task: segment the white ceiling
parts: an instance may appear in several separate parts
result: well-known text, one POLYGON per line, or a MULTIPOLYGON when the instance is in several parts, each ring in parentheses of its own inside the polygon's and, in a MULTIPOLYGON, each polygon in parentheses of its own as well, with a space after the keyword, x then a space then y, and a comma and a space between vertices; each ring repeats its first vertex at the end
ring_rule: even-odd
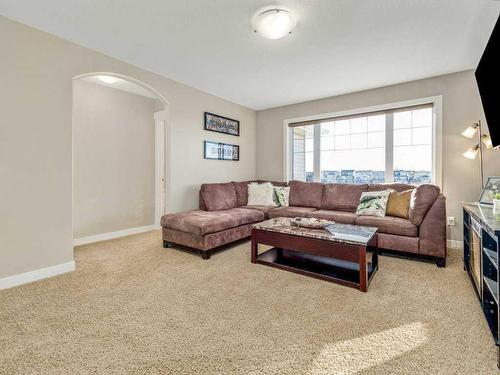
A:
POLYGON ((127 80, 122 79, 115 77, 116 81, 112 83, 106 83, 102 81, 96 76, 86 76, 80 80, 91 83, 108 87, 114 89, 116 89, 134 94, 154 99, 158 99, 158 97, 152 92, 134 83, 127 80))
POLYGON ((0 0, 0 14, 13 19, 208 92, 255 109, 261 109, 408 81, 453 72, 475 68, 500 11, 500 2, 492 0, 204 0, 151 0, 147 1, 125 0, 0 0), (298 15, 298 26, 293 34, 280 40, 266 40, 252 32, 249 19, 257 9, 274 3, 285 5, 298 15))

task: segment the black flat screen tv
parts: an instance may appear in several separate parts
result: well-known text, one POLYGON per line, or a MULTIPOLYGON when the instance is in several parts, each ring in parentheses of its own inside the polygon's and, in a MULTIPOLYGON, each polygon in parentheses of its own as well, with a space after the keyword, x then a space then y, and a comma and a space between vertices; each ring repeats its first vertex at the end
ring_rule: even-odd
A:
POLYGON ((480 94, 491 139, 494 147, 500 146, 500 18, 499 18, 476 70, 475 74, 480 94))

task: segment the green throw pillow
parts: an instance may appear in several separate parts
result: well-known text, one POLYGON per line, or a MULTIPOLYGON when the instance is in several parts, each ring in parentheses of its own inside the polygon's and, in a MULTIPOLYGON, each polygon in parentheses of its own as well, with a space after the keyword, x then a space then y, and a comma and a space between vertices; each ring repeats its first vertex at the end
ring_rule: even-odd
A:
POLYGON ((387 190, 385 191, 363 192, 361 195, 358 207, 356 213, 358 215, 362 215, 384 217, 386 213, 386 208, 390 192, 391 191, 387 190))
POLYGON ((277 207, 288 207, 289 205, 289 201, 290 187, 278 186, 273 186, 274 189, 273 200, 277 207))

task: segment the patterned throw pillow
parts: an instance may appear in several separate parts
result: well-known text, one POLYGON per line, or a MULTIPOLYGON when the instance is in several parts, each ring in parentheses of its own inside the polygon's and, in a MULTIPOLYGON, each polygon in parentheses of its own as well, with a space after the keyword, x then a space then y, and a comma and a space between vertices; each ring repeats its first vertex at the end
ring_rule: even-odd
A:
POLYGON ((277 207, 287 207, 289 206, 289 202, 290 188, 289 186, 283 187, 285 186, 274 186, 273 189, 274 189, 273 194, 273 200, 277 207))
POLYGON ((358 207, 356 213, 358 215, 362 215, 384 217, 386 213, 386 208, 390 192, 390 190, 383 191, 363 192, 361 195, 358 207))

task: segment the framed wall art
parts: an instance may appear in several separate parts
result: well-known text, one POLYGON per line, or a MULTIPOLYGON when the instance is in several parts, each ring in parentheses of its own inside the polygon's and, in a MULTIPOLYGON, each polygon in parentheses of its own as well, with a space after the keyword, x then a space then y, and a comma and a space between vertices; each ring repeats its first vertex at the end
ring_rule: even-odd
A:
POLYGON ((224 143, 208 141, 204 141, 204 158, 214 160, 224 160, 239 161, 240 148, 239 145, 228 144, 224 143))
POLYGON ((241 135, 240 134, 240 121, 232 119, 218 115, 206 112, 204 114, 204 129, 210 131, 237 136, 241 135))

